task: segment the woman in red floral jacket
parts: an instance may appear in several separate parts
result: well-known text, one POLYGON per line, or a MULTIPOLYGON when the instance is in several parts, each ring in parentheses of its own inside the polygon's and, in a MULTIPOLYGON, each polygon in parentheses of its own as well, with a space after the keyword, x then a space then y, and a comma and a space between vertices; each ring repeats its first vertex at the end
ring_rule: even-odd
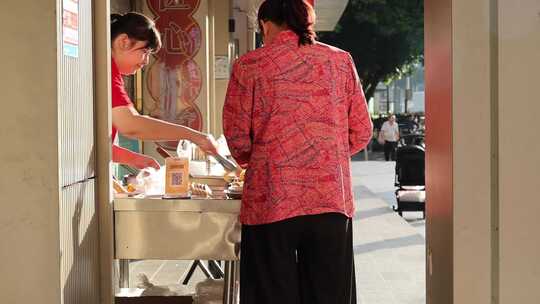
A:
POLYGON ((286 303, 355 303, 354 264, 352 246, 352 217, 354 213, 353 193, 351 188, 350 157, 365 147, 372 137, 372 126, 363 92, 351 57, 347 52, 315 41, 313 8, 307 2, 300 0, 266 0, 260 6, 258 15, 264 46, 241 57, 235 62, 224 106, 223 121, 224 132, 233 156, 247 170, 240 217, 242 224, 241 265, 241 304, 286 303))

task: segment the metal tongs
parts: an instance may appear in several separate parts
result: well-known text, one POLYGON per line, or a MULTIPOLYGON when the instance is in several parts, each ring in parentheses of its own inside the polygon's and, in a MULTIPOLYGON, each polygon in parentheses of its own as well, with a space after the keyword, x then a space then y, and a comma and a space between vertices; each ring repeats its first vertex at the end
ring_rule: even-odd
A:
POLYGON ((240 170, 239 166, 235 163, 231 161, 223 156, 219 154, 215 154, 217 155, 212 155, 218 162, 218 163, 222 165, 226 170, 236 172, 240 170))
MULTIPOLYGON (((236 163, 219 154, 215 154, 217 155, 210 155, 213 157, 217 160, 219 164, 223 166, 226 170, 236 172, 240 171, 241 169, 236 163)), ((158 146, 157 145, 156 150, 161 156, 165 158, 169 157, 173 157, 172 156, 169 152, 162 148, 158 146)))

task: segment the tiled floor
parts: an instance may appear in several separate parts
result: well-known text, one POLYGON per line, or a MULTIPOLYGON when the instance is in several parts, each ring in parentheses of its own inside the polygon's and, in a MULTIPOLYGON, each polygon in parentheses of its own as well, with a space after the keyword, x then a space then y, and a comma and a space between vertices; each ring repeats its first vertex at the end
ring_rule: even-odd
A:
MULTIPOLYGON (((364 304, 425 304, 425 226, 420 214, 413 213, 405 214, 406 221, 391 210, 391 206, 396 201, 393 193, 394 163, 377 161, 367 162, 356 160, 353 164, 353 184, 356 198, 357 210, 354 220, 354 244, 358 302, 364 304)), ((195 284, 204 278, 200 270, 196 271, 193 278, 187 286, 180 287, 183 275, 190 261, 133 261, 130 265, 130 286, 134 287, 137 283, 137 274, 144 273, 154 285, 176 285, 175 289, 187 293, 193 293, 195 284)))

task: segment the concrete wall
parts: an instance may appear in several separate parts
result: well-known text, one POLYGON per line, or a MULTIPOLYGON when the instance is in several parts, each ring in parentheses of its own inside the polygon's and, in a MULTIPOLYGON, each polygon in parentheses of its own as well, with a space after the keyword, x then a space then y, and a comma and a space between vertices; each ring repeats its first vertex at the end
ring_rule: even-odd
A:
POLYGON ((489 75, 498 73, 493 60, 497 57, 496 46, 492 46, 490 34, 495 28, 496 15, 491 14, 493 1, 487 0, 476 1, 454 0, 452 21, 453 65, 453 148, 454 160, 453 164, 454 246, 454 303, 491 304, 492 286, 492 217, 492 205, 497 202, 493 192, 497 176, 496 165, 492 161, 497 152, 492 143, 497 140, 492 135, 492 121, 497 119, 492 110, 497 97, 492 92, 492 88, 498 85, 489 75))
MULTIPOLYGON (((230 59, 229 47, 230 37, 228 22, 232 12, 230 4, 230 1, 218 0, 210 0, 211 6, 210 14, 213 19, 213 51, 214 58, 219 57, 226 57, 230 59), (231 12, 231 14, 227 14, 226 12, 231 12)), ((211 73, 210 75, 213 75, 213 86, 214 92, 213 97, 210 101, 210 131, 216 136, 223 134, 222 123, 222 112, 227 88, 229 80, 228 78, 217 78, 215 74, 211 73)))
POLYGON ((540 110, 539 95, 540 73, 540 2, 536 0, 518 0, 514 1, 498 1, 498 16, 499 20, 498 41, 499 54, 498 61, 498 127, 499 215, 500 226, 499 253, 500 288, 498 294, 501 304, 517 303, 540 303, 540 238, 537 234, 540 230, 540 200, 538 192, 540 188, 540 143, 537 123, 540 110))
POLYGON ((540 141, 536 140, 535 116, 540 111, 536 88, 540 82, 540 17, 540 3, 536 0, 505 1, 489 0, 476 1, 456 0, 426 1, 426 103, 428 122, 428 258, 428 303, 475 303, 540 303, 540 262, 540 239, 535 235, 540 229, 540 223, 537 219, 540 209, 537 191, 540 187, 539 169, 540 141), (449 155, 451 167, 441 171, 449 155), (451 129, 451 140, 444 141, 447 131, 451 129))
POLYGON ((5 144, 0 153, 2 168, 0 186, 2 211, 0 215, 0 234, 3 244, 0 248, 1 271, 0 286, 0 303, 97 303, 99 299, 98 230, 94 188, 94 137, 92 40, 92 5, 90 1, 79 1, 79 52, 77 57, 67 57, 62 52, 62 0, 48 0, 30 4, 23 1, 3 1, 0 16, 4 47, 0 51, 1 58, 6 58, 0 80, 5 115, 0 122, 0 140, 5 144))
POLYGON ((114 271, 113 222, 113 214, 111 180, 111 99, 110 40, 110 0, 94 2, 94 60, 95 110, 96 116, 95 125, 96 147, 96 180, 99 217, 99 242, 100 272, 100 303, 105 304, 114 303, 115 286, 119 286, 114 280, 114 271))
POLYGON ((113 13, 118 13, 123 14, 134 10, 134 9, 131 4, 138 2, 142 2, 139 0, 140 1, 126 0, 114 0, 110 1, 110 12, 113 13))
POLYGON ((1 210, 0 215, 0 261, 1 265, 0 290, 0 303, 31 303, 60 304, 59 205, 57 83, 56 74, 57 52, 57 9, 55 0, 32 2, 4 0, 0 12, 0 27, 2 31, 2 46, 0 56, 4 59, 0 76, 0 90, 2 98, 3 114, 0 123, 0 140, 3 144, 0 150, 0 159, 2 171, 0 175, 1 210))
POLYGON ((540 3, 534 0, 510 1, 479 1, 475 2, 454 0, 453 24, 454 34, 454 125, 454 253, 454 292, 456 303, 540 303, 540 264, 537 259, 540 254, 540 242, 533 232, 540 231, 538 196, 540 162, 536 156, 540 154, 540 145, 534 125, 536 113, 540 112, 536 87, 540 80, 540 22, 540 3))

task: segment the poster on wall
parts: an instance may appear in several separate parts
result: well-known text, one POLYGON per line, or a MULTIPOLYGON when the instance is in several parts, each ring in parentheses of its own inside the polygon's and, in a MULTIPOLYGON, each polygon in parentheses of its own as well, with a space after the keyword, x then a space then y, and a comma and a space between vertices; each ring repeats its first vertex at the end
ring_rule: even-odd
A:
POLYGON ((215 76, 215 79, 229 79, 230 71, 229 57, 227 56, 216 55, 215 58, 215 68, 214 72, 215 76))
POLYGON ((79 15, 78 8, 78 0, 63 0, 63 16, 62 31, 63 51, 63 55, 77 58, 79 53, 79 40, 78 19, 79 15))

